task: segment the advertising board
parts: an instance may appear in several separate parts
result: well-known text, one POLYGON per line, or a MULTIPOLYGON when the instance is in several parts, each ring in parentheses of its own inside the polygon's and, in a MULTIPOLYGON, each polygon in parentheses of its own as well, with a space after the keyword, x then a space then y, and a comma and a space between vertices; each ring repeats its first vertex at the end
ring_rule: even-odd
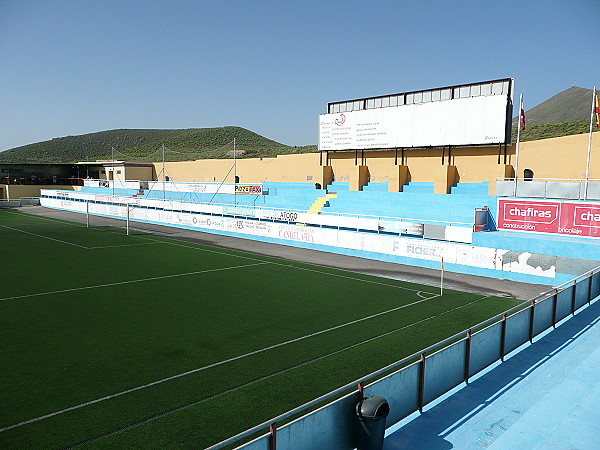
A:
POLYGON ((535 201, 498 199, 498 228, 508 230, 547 233, 576 236, 600 238, 600 203, 585 203, 554 201, 535 201))
POLYGON ((319 118, 319 150, 335 150, 456 145, 472 145, 504 143, 506 138, 506 124, 508 97, 503 95, 491 95, 382 108, 323 114, 319 118))

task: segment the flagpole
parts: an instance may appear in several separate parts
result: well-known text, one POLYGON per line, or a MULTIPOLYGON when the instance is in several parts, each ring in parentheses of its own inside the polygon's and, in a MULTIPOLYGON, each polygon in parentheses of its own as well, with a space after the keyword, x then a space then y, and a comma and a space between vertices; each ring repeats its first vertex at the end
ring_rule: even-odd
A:
POLYGON ((516 150, 515 161, 515 176, 513 190, 513 197, 515 197, 517 193, 517 189, 518 167, 519 159, 520 137, 520 133, 522 125, 523 115, 523 95, 521 92, 520 96, 519 117, 517 125, 518 125, 517 134, 516 150))
POLYGON ((587 200, 588 192, 589 176, 589 172, 591 149, 592 141, 593 125, 593 121, 595 105, 596 93, 596 86, 594 86, 593 91, 590 119, 589 136, 586 166, 585 181, 584 196, 583 200, 587 200))

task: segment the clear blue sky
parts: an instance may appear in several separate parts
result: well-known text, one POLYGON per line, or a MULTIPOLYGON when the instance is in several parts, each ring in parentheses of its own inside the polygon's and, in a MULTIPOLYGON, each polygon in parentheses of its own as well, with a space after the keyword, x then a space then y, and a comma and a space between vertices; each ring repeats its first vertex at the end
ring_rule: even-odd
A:
POLYGON ((587 88, 600 84, 600 0, 414 1, 322 1, 45 0, 0 0, 0 150, 58 137, 119 128, 197 128, 236 125, 289 145, 317 144, 318 114, 323 113, 327 102, 509 77, 516 78, 515 103, 523 91, 527 110, 574 84, 587 88))

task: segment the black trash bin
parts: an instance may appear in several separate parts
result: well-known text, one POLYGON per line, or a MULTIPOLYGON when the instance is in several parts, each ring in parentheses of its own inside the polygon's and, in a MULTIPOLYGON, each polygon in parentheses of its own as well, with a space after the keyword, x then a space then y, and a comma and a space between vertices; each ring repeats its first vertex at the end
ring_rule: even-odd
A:
POLYGON ((357 442, 357 450, 381 450, 383 446, 386 418, 390 411, 388 402, 383 397, 377 396, 372 396, 363 400, 356 405, 356 412, 361 426, 359 430, 357 442))

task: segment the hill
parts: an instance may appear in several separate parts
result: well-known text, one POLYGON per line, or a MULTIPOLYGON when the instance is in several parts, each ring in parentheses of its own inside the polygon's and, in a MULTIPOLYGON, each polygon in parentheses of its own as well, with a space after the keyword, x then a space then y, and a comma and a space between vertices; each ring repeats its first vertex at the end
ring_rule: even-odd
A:
MULTIPOLYGON (((589 133, 589 117, 588 119, 575 121, 552 124, 543 124, 530 126, 528 122, 526 125, 526 129, 522 131, 521 130, 520 141, 528 141, 544 139, 585 133, 589 133)), ((517 128, 515 125, 512 130, 512 142, 516 144, 517 134, 517 128)), ((593 132, 600 131, 594 124, 593 128, 593 132)))
POLYGON ((115 159, 158 161, 162 159, 162 144, 166 147, 165 158, 170 161, 210 158, 227 158, 232 154, 234 138, 236 143, 236 155, 243 157, 272 157, 278 154, 312 152, 316 151, 316 146, 296 147, 287 146, 259 135, 244 128, 231 126, 227 127, 165 130, 133 129, 111 130, 75 136, 64 137, 27 145, 0 152, 0 162, 7 163, 68 163, 80 161, 92 161, 100 159, 111 159, 113 147, 115 151, 115 159))
MULTIPOLYGON (((532 126, 546 124, 554 124, 584 120, 589 120, 592 96, 592 90, 574 86, 557 94, 531 109, 526 111, 526 126, 532 126)), ((513 125, 516 125, 516 116, 513 120, 513 125)))

